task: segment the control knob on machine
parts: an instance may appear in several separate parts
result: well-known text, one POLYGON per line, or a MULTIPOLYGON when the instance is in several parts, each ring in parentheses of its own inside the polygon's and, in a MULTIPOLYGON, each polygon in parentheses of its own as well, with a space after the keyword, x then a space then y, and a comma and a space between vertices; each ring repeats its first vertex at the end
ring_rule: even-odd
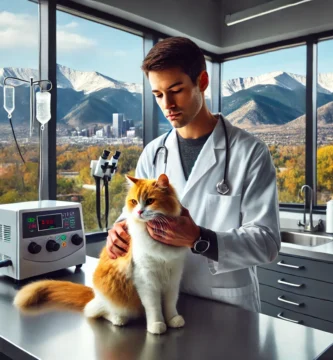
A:
POLYGON ((58 251, 60 247, 60 244, 53 240, 49 240, 48 242, 47 240, 46 247, 47 251, 51 252, 56 251, 58 251))
POLYGON ((83 238, 78 235, 79 234, 74 234, 71 238, 71 240, 73 244, 78 246, 79 244, 80 246, 83 241, 83 238))
POLYGON ((28 251, 32 254, 36 254, 40 252, 42 248, 40 245, 34 242, 31 242, 28 247, 28 251))

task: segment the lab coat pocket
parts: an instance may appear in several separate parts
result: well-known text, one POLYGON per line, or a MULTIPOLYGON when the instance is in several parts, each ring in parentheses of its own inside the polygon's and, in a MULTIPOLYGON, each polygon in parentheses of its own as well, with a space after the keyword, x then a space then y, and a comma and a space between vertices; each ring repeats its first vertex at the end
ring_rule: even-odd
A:
POLYGON ((230 196, 220 195, 207 194, 206 209, 206 226, 210 229, 216 231, 226 231, 232 228, 238 228, 240 225, 240 205, 241 195, 230 196))
POLYGON ((213 299, 240 307, 247 310, 254 311, 260 311, 260 303, 258 295, 255 288, 254 284, 250 284, 242 287, 234 288, 211 288, 212 294, 213 299))

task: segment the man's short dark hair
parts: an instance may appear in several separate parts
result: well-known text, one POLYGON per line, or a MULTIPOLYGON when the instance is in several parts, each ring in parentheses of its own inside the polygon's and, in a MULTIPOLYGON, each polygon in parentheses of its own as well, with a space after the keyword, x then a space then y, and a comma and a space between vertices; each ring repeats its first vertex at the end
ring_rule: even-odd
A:
POLYGON ((181 37, 169 37, 157 43, 149 52, 143 61, 141 68, 145 73, 148 76, 149 71, 158 71, 178 67, 191 78, 192 82, 195 84, 198 77, 201 72, 206 69, 206 62, 202 51, 194 42, 187 38, 181 37))

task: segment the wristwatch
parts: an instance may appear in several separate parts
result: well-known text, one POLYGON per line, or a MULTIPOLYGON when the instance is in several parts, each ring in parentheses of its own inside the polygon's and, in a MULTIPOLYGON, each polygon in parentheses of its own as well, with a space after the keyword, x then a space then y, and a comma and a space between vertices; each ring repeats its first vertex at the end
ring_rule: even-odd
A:
POLYGON ((193 245, 193 252, 201 254, 205 253, 209 248, 210 246, 210 240, 208 236, 208 234, 201 226, 200 228, 200 235, 199 239, 196 240, 193 245))

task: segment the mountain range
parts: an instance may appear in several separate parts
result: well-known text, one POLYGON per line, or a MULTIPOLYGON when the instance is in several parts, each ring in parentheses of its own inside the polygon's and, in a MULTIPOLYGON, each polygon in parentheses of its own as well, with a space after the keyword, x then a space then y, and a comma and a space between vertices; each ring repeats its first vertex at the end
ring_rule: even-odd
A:
MULTIPOLYGON (((133 120, 135 125, 142 121, 142 84, 128 83, 116 80, 97 72, 89 72, 79 71, 57 64, 57 125, 69 128, 82 128, 94 124, 112 124, 112 113, 124 113, 126 118, 133 120)), ((306 77, 299 75, 280 71, 265 74, 255 77, 239 78, 226 81, 221 84, 221 90, 223 95, 222 104, 222 113, 234 124, 240 127, 247 128, 269 125, 283 125, 295 121, 294 126, 300 126, 302 117, 305 113, 305 91, 306 77)), ((332 124, 333 108, 332 104, 333 100, 333 73, 327 73, 318 75, 318 83, 317 102, 321 112, 319 117, 328 124, 332 124)), ((16 106, 13 116, 14 125, 27 124, 29 120, 29 86, 24 83, 16 83, 12 81, 15 85, 16 97, 15 95, 16 106)), ((10 76, 19 77, 28 80, 30 76, 38 80, 38 74, 37 70, 21 68, 1 68, 0 73, 0 88, 2 87, 4 78, 10 76)), ((0 96, 0 125, 7 122, 7 114, 2 108, 4 96, 0 96)), ((158 121, 168 123, 163 116, 159 116, 158 121)), ((206 97, 211 93, 207 92, 206 97)))

